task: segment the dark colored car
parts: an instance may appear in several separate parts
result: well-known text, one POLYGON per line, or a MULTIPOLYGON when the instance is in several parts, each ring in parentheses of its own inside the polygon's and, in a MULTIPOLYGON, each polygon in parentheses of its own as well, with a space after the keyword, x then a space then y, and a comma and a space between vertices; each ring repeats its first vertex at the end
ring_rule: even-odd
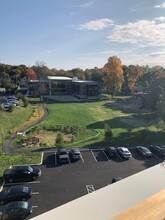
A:
POLYGON ((117 157, 117 149, 114 147, 105 147, 104 151, 106 151, 104 152, 108 154, 107 155, 115 157, 116 155, 117 157))
POLYGON ((69 155, 66 149, 64 148, 60 149, 57 151, 58 162, 59 161, 61 163, 69 163, 69 155))
POLYGON ((122 147, 118 147, 117 150, 118 154, 123 158, 126 159, 130 159, 128 158, 132 157, 132 155, 130 151, 129 152, 128 148, 122 147))
POLYGON ((141 154, 143 156, 148 157, 152 156, 152 152, 146 147, 141 146, 137 146, 136 148, 139 154, 141 154))
POLYGON ((81 154, 79 149, 75 148, 76 149, 71 149, 70 153, 72 157, 74 160, 78 160, 81 159, 81 154))
POLYGON ((26 166, 16 166, 9 169, 6 169, 3 174, 3 179, 4 177, 5 182, 24 181, 34 180, 38 178, 40 175, 41 177, 41 171, 38 167, 26 166))
POLYGON ((113 178, 111 182, 112 183, 114 183, 123 179, 122 177, 118 176, 117 176, 113 178))
POLYGON ((156 146, 158 145, 154 146, 150 146, 150 150, 154 153, 159 156, 165 156, 165 148, 160 146, 156 146))
POLYGON ((0 207, 0 219, 7 220, 12 220, 16 219, 14 220, 24 219, 29 215, 32 213, 32 204, 30 202, 20 201, 16 201, 18 202, 13 202, 9 203, 6 205, 0 207))
POLYGON ((15 201, 27 200, 31 198, 32 194, 32 189, 30 187, 24 186, 13 186, 9 188, 4 191, 0 192, 0 204, 4 204, 15 201))

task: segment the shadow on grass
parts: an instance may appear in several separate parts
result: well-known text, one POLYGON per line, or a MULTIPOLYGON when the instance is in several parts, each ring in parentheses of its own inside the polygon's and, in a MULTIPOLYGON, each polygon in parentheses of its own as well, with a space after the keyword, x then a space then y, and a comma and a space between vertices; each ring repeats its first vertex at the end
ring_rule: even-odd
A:
MULTIPOLYGON (((115 128, 125 128, 129 130, 130 130, 134 128, 145 127, 147 127, 154 123, 156 117, 154 113, 141 113, 137 114, 133 114, 129 116, 121 117, 117 117, 112 119, 106 120, 106 123, 108 123, 112 129, 115 128)), ((104 125, 105 121, 99 121, 97 122, 96 122, 87 126, 88 129, 104 129, 104 125)))

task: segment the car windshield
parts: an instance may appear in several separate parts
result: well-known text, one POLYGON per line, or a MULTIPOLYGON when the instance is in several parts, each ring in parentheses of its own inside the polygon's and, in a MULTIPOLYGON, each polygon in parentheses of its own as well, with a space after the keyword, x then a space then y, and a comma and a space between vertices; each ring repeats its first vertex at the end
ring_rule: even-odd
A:
POLYGON ((28 207, 28 202, 20 201, 18 202, 14 202, 8 203, 5 207, 5 211, 6 211, 17 208, 23 208, 27 209, 28 207))
POLYGON ((148 150, 150 149, 145 148, 141 148, 142 150, 143 151, 147 153, 151 152, 148 150))
POLYGON ((60 151, 59 153, 60 155, 64 155, 68 153, 65 151, 60 151))
POLYGON ((129 154, 130 153, 127 149, 123 149, 123 152, 129 154))

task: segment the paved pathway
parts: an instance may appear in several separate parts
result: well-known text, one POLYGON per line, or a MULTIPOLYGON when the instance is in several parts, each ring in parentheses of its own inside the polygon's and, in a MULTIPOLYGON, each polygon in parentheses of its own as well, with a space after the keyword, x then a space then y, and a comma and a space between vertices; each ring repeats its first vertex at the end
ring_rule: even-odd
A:
MULTIPOLYGON (((18 148, 17 147, 11 146, 12 142, 20 135, 16 134, 12 136, 6 141, 5 142, 2 147, 3 154, 4 153, 9 154, 13 153, 17 153, 14 151, 18 148)), ((42 105, 43 109, 44 109, 44 113, 43 117, 39 119, 39 120, 28 126, 19 132, 24 132, 30 128, 37 125, 44 120, 45 120, 48 115, 48 111, 46 107, 47 106, 42 105)))

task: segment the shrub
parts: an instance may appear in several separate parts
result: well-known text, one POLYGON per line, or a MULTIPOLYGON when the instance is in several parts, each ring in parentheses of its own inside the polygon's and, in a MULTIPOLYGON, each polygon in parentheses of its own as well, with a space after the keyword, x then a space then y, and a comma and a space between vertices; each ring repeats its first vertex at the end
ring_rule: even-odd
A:
POLYGON ((62 134, 60 133, 58 133, 56 139, 56 145, 57 147, 61 147, 64 143, 64 139, 62 134))
POLYGON ((113 134, 109 124, 106 122, 104 124, 105 134, 104 132, 104 137, 105 141, 111 141, 113 137, 113 134))

